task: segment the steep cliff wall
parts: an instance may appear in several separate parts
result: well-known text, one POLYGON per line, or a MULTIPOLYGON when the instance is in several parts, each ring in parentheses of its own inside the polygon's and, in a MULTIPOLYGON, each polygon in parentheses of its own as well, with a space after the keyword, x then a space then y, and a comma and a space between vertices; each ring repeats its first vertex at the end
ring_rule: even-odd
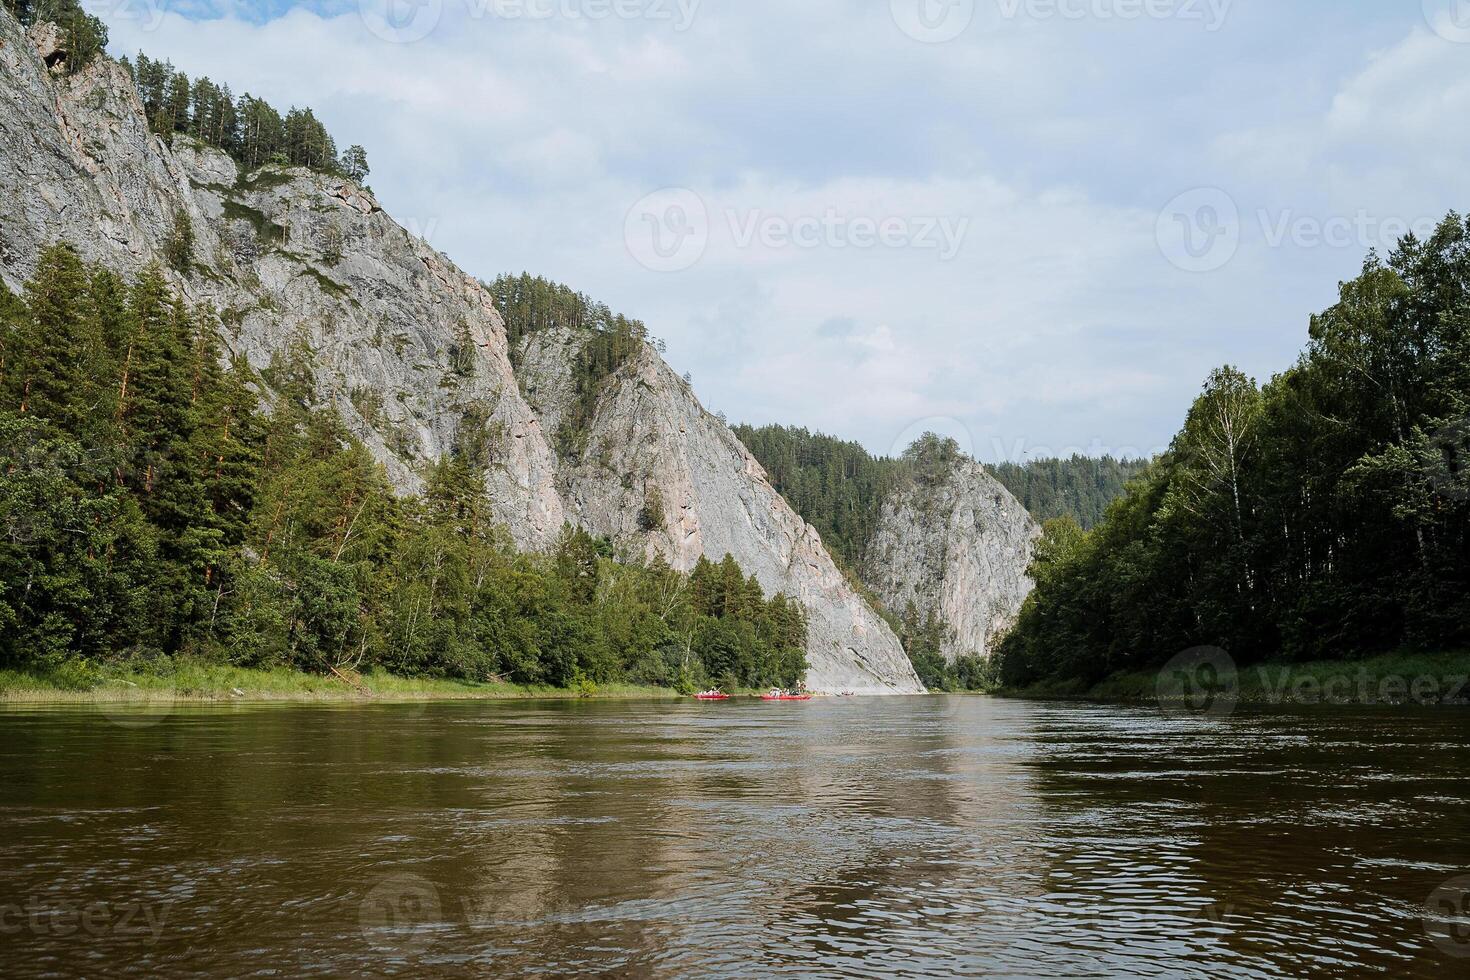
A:
MULTIPOLYGON (((702 554, 716 560, 729 553, 770 592, 781 591, 798 599, 809 609, 808 682, 815 690, 872 694, 917 692, 922 688, 894 634, 844 579, 816 534, 771 486, 763 469, 723 422, 704 410, 689 387, 647 346, 605 382, 579 458, 564 465, 561 486, 569 518, 595 532, 664 556, 675 567, 688 570, 702 554)), ((568 372, 581 339, 569 331, 547 331, 528 338, 519 371, 529 399, 549 433, 566 417, 574 393, 568 372)))
POLYGON ((884 501, 879 526, 869 549, 867 582, 888 608, 901 615, 911 604, 921 617, 938 616, 953 629, 944 651, 950 661, 962 655, 989 656, 996 639, 1010 626, 1033 585, 1025 573, 1040 527, 1013 496, 978 463, 962 457, 940 480, 899 487, 884 501))
POLYGON ((542 388, 533 412, 512 372, 504 325, 483 286, 394 222, 363 187, 302 169, 268 168, 245 175, 225 153, 178 138, 170 145, 148 131, 143 109, 126 69, 102 57, 73 78, 53 76, 13 18, 0 7, 0 279, 21 289, 43 248, 59 240, 73 244, 85 258, 130 273, 162 260, 180 214, 189 216, 194 237, 190 267, 167 272, 186 299, 218 309, 227 346, 248 358, 269 385, 306 384, 315 403, 334 405, 405 493, 421 489, 424 464, 444 456, 471 426, 487 438, 491 459, 485 477, 499 518, 522 548, 546 547, 566 520, 665 555, 685 569, 702 553, 717 561, 729 552, 767 588, 794 595, 809 607, 811 682, 818 690, 901 693, 923 690, 895 636, 840 576, 818 537, 772 490, 758 464, 655 354, 647 349, 607 386, 592 424, 585 462, 561 469, 549 443, 564 404, 568 336, 529 355, 528 388, 542 388), (646 488, 660 486, 666 503, 661 528, 642 528, 646 488))
POLYGON ((421 488, 421 464, 449 450, 463 425, 483 426, 492 436, 493 463, 486 475, 499 516, 522 547, 544 546, 561 529, 563 513, 554 488, 555 461, 535 418, 520 397, 506 354, 504 327, 485 289, 442 256, 402 229, 358 186, 301 169, 267 168, 244 178, 227 154, 180 138, 171 147, 148 131, 139 97, 125 68, 103 57, 75 77, 52 77, 12 17, 0 11, 0 275, 14 289, 30 276, 41 248, 60 240, 74 245, 85 258, 131 273, 161 259, 179 214, 189 215, 194 235, 191 267, 169 275, 187 299, 219 310, 227 344, 262 371, 293 358, 310 368, 316 402, 334 405, 383 462, 395 484, 406 492, 421 488))

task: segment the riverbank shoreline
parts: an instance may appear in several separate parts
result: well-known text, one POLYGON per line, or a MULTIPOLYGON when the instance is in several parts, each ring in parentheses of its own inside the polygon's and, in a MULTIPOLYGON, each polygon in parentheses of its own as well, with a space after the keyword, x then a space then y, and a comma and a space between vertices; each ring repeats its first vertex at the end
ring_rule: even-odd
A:
POLYGON ((1120 672, 1091 685, 1080 679, 1041 682, 1021 688, 1000 688, 993 693, 1001 698, 1133 704, 1146 703, 1181 704, 1222 697, 1244 705, 1391 705, 1414 704, 1457 706, 1470 705, 1470 651, 1430 653, 1400 652, 1361 659, 1300 662, 1264 661, 1221 673, 1217 670, 1181 675, 1168 670, 1120 672))
POLYGON ((71 670, 52 673, 0 670, 0 706, 60 704, 261 703, 338 703, 552 699, 557 700, 678 699, 683 696, 671 688, 627 684, 587 685, 578 688, 502 683, 484 683, 438 678, 407 678, 384 673, 369 673, 348 679, 281 669, 261 670, 186 662, 169 671, 145 672, 124 668, 103 668, 90 673, 71 670))

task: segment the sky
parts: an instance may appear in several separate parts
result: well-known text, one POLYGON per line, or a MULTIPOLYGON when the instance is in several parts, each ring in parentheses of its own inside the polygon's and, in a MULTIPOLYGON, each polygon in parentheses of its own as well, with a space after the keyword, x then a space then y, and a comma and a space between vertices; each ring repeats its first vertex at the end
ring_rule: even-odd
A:
POLYGON ((953 436, 976 457, 989 461, 1081 452, 1144 456, 1165 448, 1211 368, 1231 362, 1263 382, 1292 364, 1305 342, 1309 315, 1326 307, 1369 252, 1470 203, 1470 0, 453 0, 269 0, 84 0, 110 27, 114 55, 142 51, 285 107, 311 105, 340 143, 366 146, 377 198, 405 226, 481 279, 524 270, 561 281, 645 322, 709 408, 735 421, 805 425, 893 454, 926 429, 953 436))

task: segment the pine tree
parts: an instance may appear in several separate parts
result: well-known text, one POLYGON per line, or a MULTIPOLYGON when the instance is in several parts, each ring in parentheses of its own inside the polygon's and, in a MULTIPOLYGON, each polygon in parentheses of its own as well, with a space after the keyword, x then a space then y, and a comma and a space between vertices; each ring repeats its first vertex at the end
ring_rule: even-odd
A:
POLYGON ((40 257, 34 279, 27 286, 26 302, 29 312, 16 333, 14 366, 8 377, 7 406, 51 422, 64 431, 79 432, 96 406, 97 391, 92 373, 103 349, 95 320, 88 312, 90 280, 77 252, 68 245, 48 247, 40 257))
POLYGON ((340 168, 344 175, 353 181, 360 184, 366 180, 370 173, 370 169, 364 147, 354 144, 344 151, 340 164, 340 168))

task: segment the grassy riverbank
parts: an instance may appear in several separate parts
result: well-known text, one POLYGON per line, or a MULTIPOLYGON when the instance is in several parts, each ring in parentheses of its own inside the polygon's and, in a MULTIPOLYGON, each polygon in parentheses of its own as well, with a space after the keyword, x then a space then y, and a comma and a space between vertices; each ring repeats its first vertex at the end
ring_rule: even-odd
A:
POLYGON ((314 675, 284 669, 256 670, 178 660, 167 669, 153 672, 121 667, 94 667, 69 664, 51 671, 0 671, 0 703, 97 703, 120 702, 149 703, 180 701, 213 702, 240 701, 319 702, 382 700, 386 701, 554 698, 677 698, 678 692, 665 688, 624 684, 588 685, 573 689, 549 686, 482 683, 436 678, 405 678, 383 673, 371 673, 352 678, 354 683, 328 675, 314 675))
POLYGON ((1241 703, 1309 705, 1313 704, 1470 703, 1470 651, 1440 653, 1395 653, 1358 660, 1339 660, 1296 663, 1266 662, 1240 667, 1233 676, 1211 673, 1194 676, 1184 693, 1176 683, 1160 683, 1161 671, 1122 672, 1090 686, 1081 680, 1051 681, 996 692, 1005 697, 1065 699, 1123 702, 1154 702, 1160 700, 1179 700, 1202 693, 1233 691, 1241 703))

